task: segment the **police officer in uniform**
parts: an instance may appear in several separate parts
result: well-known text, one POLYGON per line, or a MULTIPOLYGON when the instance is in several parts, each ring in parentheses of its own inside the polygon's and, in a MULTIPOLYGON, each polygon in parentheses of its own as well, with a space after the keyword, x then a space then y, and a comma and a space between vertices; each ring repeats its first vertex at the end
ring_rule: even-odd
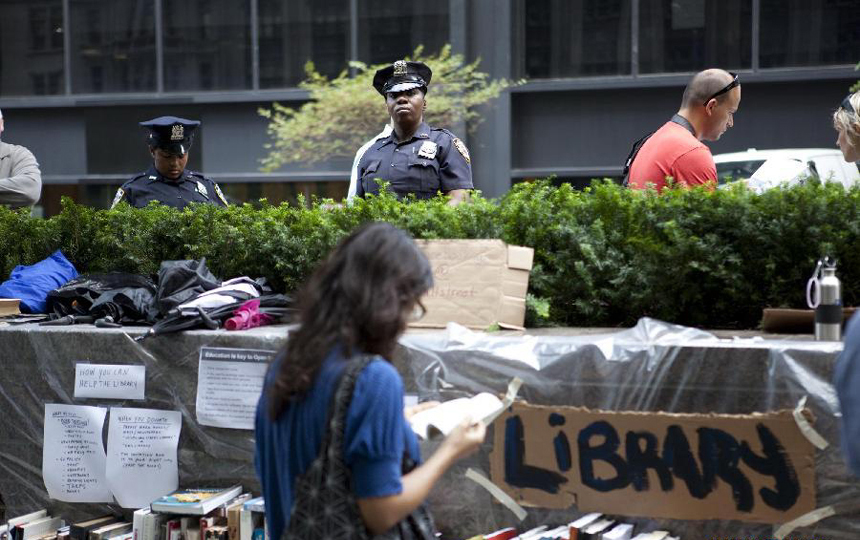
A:
POLYGON ((373 86, 385 99, 393 129, 388 136, 381 137, 371 144, 357 160, 356 173, 357 178, 356 195, 362 197, 368 193, 379 193, 379 182, 390 182, 389 188, 400 198, 413 193, 417 199, 433 198, 440 191, 450 197, 450 204, 455 205, 467 199, 469 190, 473 188, 469 153, 462 141, 445 129, 431 127, 424 122, 423 115, 427 105, 425 97, 432 74, 431 69, 423 63, 399 60, 392 65, 377 71, 373 80, 373 86))
POLYGON ((162 116, 139 124, 149 130, 148 143, 154 164, 146 171, 134 177, 119 188, 112 203, 111 209, 124 199, 133 207, 142 208, 152 201, 157 201, 161 204, 181 209, 191 203, 206 203, 221 206, 228 206, 227 201, 216 183, 199 173, 186 170, 189 149, 193 141, 194 133, 201 122, 170 116, 162 116))

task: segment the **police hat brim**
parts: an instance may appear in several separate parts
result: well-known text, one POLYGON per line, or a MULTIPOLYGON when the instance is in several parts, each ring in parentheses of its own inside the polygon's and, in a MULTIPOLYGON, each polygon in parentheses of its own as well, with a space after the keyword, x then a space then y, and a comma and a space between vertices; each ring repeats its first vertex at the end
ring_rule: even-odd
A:
POLYGON ((424 89, 426 94, 426 85, 421 81, 406 81, 402 82, 396 83, 389 88, 384 88, 383 95, 390 93, 395 93, 404 92, 416 88, 420 88, 424 89))
POLYGON ((155 144, 149 145, 154 149, 160 149, 172 155, 184 155, 187 153, 191 146, 190 142, 186 142, 184 143, 177 143, 155 144))

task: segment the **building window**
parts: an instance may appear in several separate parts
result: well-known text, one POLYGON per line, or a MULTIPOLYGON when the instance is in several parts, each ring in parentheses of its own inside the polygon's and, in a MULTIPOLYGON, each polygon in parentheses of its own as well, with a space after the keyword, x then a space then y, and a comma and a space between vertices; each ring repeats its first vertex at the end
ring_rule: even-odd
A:
POLYGON ((156 58, 154 0, 70 0, 70 8, 72 91, 76 93, 91 93, 150 92, 156 90, 156 58))
POLYGON ((166 91, 227 90, 251 89, 250 0, 163 0, 163 42, 165 73, 164 86, 166 91))
POLYGON ((826 65, 855 64, 860 58, 860 8, 856 0, 761 0, 760 63, 761 68, 826 65))
POLYGON ((515 21, 515 38, 520 47, 522 58, 518 59, 520 75, 529 78, 553 78, 629 74, 631 54, 630 34, 631 0, 520 0, 517 10, 518 16, 515 21))
POLYGON ((346 66, 349 55, 349 0, 294 0, 287 2, 280 0, 259 0, 259 64, 261 88, 274 88, 295 87, 305 79, 305 63, 313 62, 317 71, 328 77, 337 76, 346 66))
POLYGON ((389 63, 411 55, 417 46, 423 45, 425 53, 436 53, 450 40, 449 11, 449 1, 421 2, 403 2, 399 0, 359 0, 358 41, 358 59, 369 64, 389 63))
POLYGON ((640 0, 639 61, 640 73, 680 72, 694 72, 713 67, 735 70, 751 68, 752 3, 748 0, 687 0, 683 2, 668 0, 640 0))
POLYGON ((63 68, 63 41, 62 4, 61 0, 34 0, 27 2, 20 0, 0 0, 0 96, 52 95, 61 93, 64 87, 63 68))

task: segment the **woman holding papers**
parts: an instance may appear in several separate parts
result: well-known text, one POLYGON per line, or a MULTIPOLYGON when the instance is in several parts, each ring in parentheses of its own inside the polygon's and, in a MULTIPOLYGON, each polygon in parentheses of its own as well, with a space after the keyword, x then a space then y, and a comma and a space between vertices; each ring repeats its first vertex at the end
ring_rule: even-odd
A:
MULTIPOLYGON (((388 361, 409 319, 424 312, 419 299, 432 285, 432 270, 427 260, 407 234, 386 223, 374 223, 360 229, 341 242, 299 293, 299 327, 290 331, 286 347, 271 365, 256 412, 256 468, 263 487, 270 538, 295 535, 296 527, 319 521, 312 513, 324 510, 330 528, 352 513, 356 527, 371 535, 382 534, 413 518, 435 482, 455 461, 475 451, 485 438, 485 426, 465 420, 448 436, 436 452, 421 465, 417 440, 404 415, 403 383, 395 368, 388 361), (325 471, 345 467, 346 485, 354 501, 331 510, 304 502, 308 491, 315 496, 343 479, 325 471)), ((336 531, 339 538, 359 537, 346 525, 336 531)))

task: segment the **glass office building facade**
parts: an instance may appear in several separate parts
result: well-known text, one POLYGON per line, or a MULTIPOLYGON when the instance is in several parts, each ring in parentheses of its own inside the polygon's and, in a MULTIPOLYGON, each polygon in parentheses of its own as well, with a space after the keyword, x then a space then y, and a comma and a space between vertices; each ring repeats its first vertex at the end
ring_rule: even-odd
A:
POLYGON ((7 120, 5 140, 30 146, 41 162, 45 179, 44 212, 56 212, 60 195, 69 195, 84 203, 105 207, 121 181, 148 166, 148 155, 137 122, 163 113, 202 119, 204 124, 188 165, 218 180, 233 200, 286 200, 301 192, 337 197, 344 193, 350 163, 335 161, 311 168, 295 165, 267 175, 258 171, 267 135, 257 109, 276 101, 298 106, 309 97, 299 86, 309 61, 324 75, 336 76, 353 60, 378 64, 401 58, 420 46, 435 52, 447 43, 470 60, 479 58, 490 75, 524 81, 484 110, 485 123, 468 137, 475 159, 476 185, 491 195, 498 195, 519 179, 555 174, 563 178, 615 175, 630 143, 674 112, 685 82, 693 72, 713 65, 740 72, 745 85, 739 123, 713 151, 761 147, 831 145, 827 110, 859 75, 852 69, 860 57, 860 11, 855 0, 444 0, 405 3, 397 0, 0 0, 0 106, 7 120), (794 139, 782 129, 787 112, 796 117, 794 139), (779 113, 771 131, 760 126, 779 113), (746 112, 757 128, 743 128, 746 112))

